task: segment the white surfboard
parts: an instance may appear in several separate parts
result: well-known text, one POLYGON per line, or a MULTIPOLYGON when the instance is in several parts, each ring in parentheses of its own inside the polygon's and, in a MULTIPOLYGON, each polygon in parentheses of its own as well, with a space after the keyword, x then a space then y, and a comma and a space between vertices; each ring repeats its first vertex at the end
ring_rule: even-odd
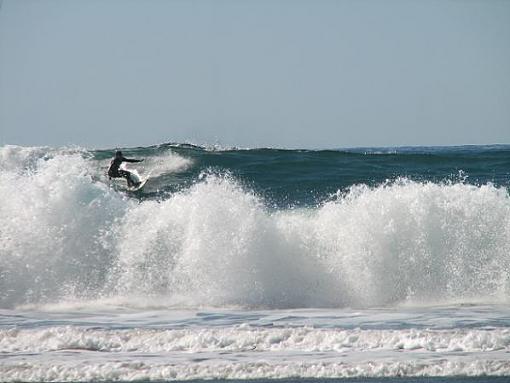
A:
POLYGON ((131 180, 137 185, 132 187, 128 187, 129 192, 130 191, 137 191, 141 189, 142 189, 149 179, 152 172, 153 171, 149 171, 149 173, 142 179, 140 175, 135 171, 131 170, 129 170, 131 173, 131 180))
POLYGON ((128 190, 131 191, 137 191, 143 188, 147 181, 148 181, 149 177, 148 177, 144 179, 136 186, 132 187, 128 187, 128 190))

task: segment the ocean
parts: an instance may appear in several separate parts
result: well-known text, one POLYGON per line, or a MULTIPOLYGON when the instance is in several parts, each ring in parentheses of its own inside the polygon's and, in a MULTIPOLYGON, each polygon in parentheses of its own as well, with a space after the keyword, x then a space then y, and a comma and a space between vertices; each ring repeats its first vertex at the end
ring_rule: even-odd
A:
POLYGON ((496 383, 510 382, 510 146, 359 148, 331 150, 245 149, 170 143, 122 150, 126 157, 145 160, 127 167, 150 179, 140 191, 127 191, 124 179, 110 181, 105 173, 116 149, 25 147, 8 145, 0 147, 0 382, 202 381, 207 380, 246 382, 329 382, 496 383))

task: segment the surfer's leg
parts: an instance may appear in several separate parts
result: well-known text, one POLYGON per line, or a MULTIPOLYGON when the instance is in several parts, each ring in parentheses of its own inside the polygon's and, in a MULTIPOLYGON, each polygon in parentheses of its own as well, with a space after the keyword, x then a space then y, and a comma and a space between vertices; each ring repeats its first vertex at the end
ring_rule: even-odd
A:
POLYGON ((127 171, 123 170, 119 170, 118 173, 119 175, 127 180, 127 183, 128 187, 132 187, 134 184, 132 181, 131 177, 131 173, 127 171))

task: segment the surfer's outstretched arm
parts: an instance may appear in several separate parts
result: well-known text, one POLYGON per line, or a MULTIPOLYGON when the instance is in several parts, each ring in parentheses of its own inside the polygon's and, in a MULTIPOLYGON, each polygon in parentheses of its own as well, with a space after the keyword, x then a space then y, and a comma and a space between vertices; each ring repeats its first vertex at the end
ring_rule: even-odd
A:
POLYGON ((141 162, 143 161, 143 159, 137 160, 138 159, 133 159, 123 158, 123 162, 128 162, 132 163, 141 162))

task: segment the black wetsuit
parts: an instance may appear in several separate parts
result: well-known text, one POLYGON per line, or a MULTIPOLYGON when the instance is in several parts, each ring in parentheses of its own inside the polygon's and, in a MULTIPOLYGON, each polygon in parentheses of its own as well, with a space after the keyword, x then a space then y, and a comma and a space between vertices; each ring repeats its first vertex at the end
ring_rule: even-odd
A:
POLYGON ((143 160, 130 159, 123 157, 115 157, 111 162, 108 172, 108 176, 112 178, 117 178, 121 177, 126 178, 127 182, 130 187, 133 183, 130 177, 131 173, 128 171, 120 169, 120 165, 124 162, 129 162, 133 163, 140 162, 143 160))

